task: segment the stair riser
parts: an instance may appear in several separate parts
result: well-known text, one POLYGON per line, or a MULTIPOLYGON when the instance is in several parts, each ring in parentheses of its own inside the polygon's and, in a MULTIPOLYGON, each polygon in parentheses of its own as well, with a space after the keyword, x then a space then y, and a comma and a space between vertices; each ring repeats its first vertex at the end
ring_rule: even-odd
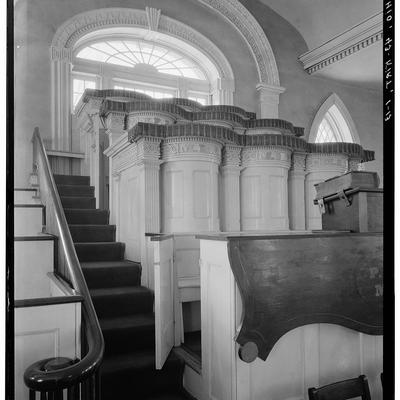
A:
POLYGON ((59 175, 54 175, 54 178, 57 185, 84 185, 89 186, 90 184, 90 177, 88 176, 79 176, 59 175))
POLYGON ((14 190, 14 204, 40 204, 40 202, 37 198, 37 191, 35 190, 14 190))
POLYGON ((23 299, 46 297, 50 296, 49 287, 49 281, 46 273, 53 272, 56 267, 54 258, 56 241, 50 240, 27 240, 14 242, 14 295, 16 300, 23 299))
POLYGON ((43 207, 14 207, 14 236, 33 236, 38 234, 42 232, 42 229, 45 224, 45 216, 43 207))
POLYGON ((65 214, 68 224, 97 224, 101 225, 108 224, 109 214, 107 211, 103 210, 64 210, 65 214))
POLYGON ((82 244, 76 243, 75 247, 79 261, 105 261, 122 260, 124 256, 125 246, 121 243, 115 243, 87 244, 82 244))
POLYGON ((97 288, 101 288, 105 286, 110 287, 119 287, 125 286, 128 284, 134 286, 140 285, 141 275, 140 269, 121 267, 111 267, 113 268, 83 269, 83 271, 88 287, 92 289, 97 288))
POLYGON ((122 295, 96 296, 92 296, 92 300, 97 314, 99 318, 115 317, 119 316, 136 314, 149 313, 153 311, 153 298, 152 293, 148 292, 139 295, 135 294, 136 295, 128 294, 122 295))
POLYGON ((61 202, 64 208, 86 209, 95 209, 96 207, 96 201, 94 197, 61 197, 61 202))
POLYGON ((76 227, 70 226, 70 230, 72 238, 74 242, 111 242, 115 241, 115 226, 108 226, 88 227, 82 226, 76 227))
POLYGON ((140 329, 132 329, 109 331, 103 331, 103 334, 105 342, 105 357, 117 354, 126 354, 134 351, 147 349, 151 350, 155 350, 155 332, 154 328, 140 329))
POLYGON ((90 186, 82 185, 74 185, 72 186, 58 186, 57 188, 60 196, 89 197, 94 197, 94 187, 90 186))

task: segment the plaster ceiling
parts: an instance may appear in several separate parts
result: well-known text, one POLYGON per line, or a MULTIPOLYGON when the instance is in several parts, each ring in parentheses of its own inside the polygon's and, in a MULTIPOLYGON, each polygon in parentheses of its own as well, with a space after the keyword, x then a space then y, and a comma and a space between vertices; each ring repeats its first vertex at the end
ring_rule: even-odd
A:
MULTIPOLYGON (((261 0, 260 1, 274 10, 295 27, 303 37, 309 49, 312 50, 336 36, 349 29, 382 10, 382 0, 261 0)), ((331 65, 313 75, 338 80, 356 86, 360 85, 373 89, 378 89, 382 87, 382 40, 370 46, 355 53, 331 65)))

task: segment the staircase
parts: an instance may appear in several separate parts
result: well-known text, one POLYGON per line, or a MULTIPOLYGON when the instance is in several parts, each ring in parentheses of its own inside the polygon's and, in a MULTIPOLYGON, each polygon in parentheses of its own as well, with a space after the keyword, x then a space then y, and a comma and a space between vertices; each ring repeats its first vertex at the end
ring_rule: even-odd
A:
POLYGON ((176 356, 170 355, 162 370, 155 370, 155 323, 153 311, 153 293, 147 288, 140 286, 141 276, 141 264, 124 259, 125 244, 115 241, 115 226, 108 223, 109 215, 108 211, 95 208, 94 188, 89 185, 89 177, 83 176, 54 175, 55 180, 73 240, 102 330, 105 342, 105 355, 101 370, 102 400, 115 399, 186 399, 191 398, 184 390, 182 384, 183 364, 176 356))

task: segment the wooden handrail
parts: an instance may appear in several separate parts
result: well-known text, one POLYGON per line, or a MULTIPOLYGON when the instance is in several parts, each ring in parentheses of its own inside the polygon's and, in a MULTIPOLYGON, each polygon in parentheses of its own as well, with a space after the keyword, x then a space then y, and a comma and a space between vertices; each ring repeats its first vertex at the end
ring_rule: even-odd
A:
POLYGON ((63 209, 47 155, 38 128, 35 128, 32 139, 34 151, 34 160, 37 170, 41 197, 46 206, 46 217, 51 219, 52 229, 57 232, 50 232, 59 236, 59 252, 64 265, 64 273, 74 289, 83 296, 82 309, 82 320, 84 327, 83 333, 87 344, 87 353, 81 360, 67 367, 55 370, 43 371, 44 362, 49 360, 41 360, 32 365, 25 371, 24 378, 25 384, 32 390, 43 392, 59 391, 85 381, 96 373, 102 361, 104 350, 104 340, 98 320, 74 246, 63 209))

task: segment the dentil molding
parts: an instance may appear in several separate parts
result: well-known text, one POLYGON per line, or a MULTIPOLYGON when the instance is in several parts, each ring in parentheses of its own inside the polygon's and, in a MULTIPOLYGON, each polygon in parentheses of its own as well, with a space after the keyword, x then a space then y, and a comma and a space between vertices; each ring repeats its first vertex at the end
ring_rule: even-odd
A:
POLYGON ((342 59, 351 55, 360 50, 369 46, 383 38, 383 13, 379 12, 357 25, 328 41, 318 47, 299 56, 299 59, 303 65, 304 69, 310 74, 314 73, 342 59))

